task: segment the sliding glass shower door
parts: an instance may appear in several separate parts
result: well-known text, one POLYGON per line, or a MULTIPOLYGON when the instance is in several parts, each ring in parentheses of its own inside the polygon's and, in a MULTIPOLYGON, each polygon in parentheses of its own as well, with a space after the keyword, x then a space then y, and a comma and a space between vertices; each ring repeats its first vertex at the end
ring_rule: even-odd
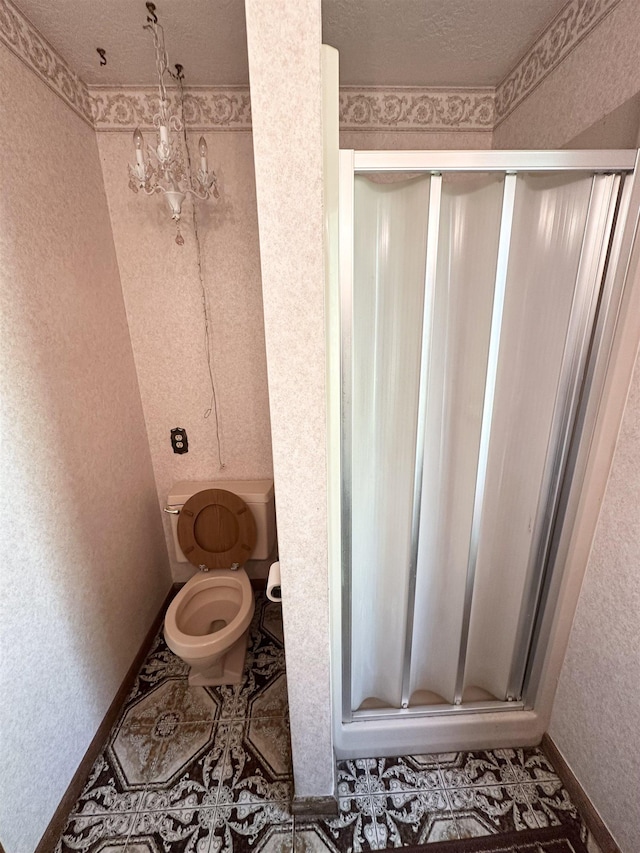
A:
POLYGON ((341 215, 348 219, 352 245, 342 248, 343 419, 342 452, 344 707, 345 719, 402 710, 437 713, 504 703, 519 707, 557 511, 572 442, 580 440, 579 406, 622 188, 624 170, 483 168, 467 161, 464 169, 389 170, 371 163, 360 175, 350 159, 340 176, 353 182, 341 215))

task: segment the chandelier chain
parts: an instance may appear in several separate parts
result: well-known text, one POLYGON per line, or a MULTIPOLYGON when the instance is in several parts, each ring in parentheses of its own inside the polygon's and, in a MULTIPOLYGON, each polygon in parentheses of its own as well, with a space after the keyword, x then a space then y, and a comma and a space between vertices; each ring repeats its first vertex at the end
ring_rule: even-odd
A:
POLYGON ((164 45, 164 27, 158 21, 153 3, 147 3, 147 22, 142 29, 151 30, 156 57, 156 71, 158 75, 158 87, 160 91, 160 110, 162 118, 166 120, 167 89, 164 83, 164 76, 169 70, 169 58, 166 47, 164 45))
MULTIPOLYGON (((211 341, 211 326, 207 294, 205 284, 203 269, 201 244, 199 232, 196 206, 194 202, 191 207, 196 250, 198 271, 204 320, 205 352, 211 391, 210 403, 204 414, 204 418, 208 419, 213 412, 214 418, 218 462, 220 470, 225 469, 226 465, 223 459, 220 430, 219 409, 218 398, 214 374, 211 341)), ((184 117, 184 94, 182 76, 179 71, 177 77, 179 88, 180 106, 183 137, 186 154, 188 176, 191 181, 192 169, 191 159, 184 117)))

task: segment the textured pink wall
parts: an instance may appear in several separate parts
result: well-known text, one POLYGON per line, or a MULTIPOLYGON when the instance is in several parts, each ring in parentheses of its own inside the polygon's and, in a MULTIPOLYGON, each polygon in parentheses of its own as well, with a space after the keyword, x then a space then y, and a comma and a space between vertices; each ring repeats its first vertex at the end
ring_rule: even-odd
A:
POLYGON ((0 266, 2 331, 2 475, 4 506, 0 606, 2 770, 0 788, 0 825, 6 853, 31 853, 36 846, 137 651, 170 586, 152 472, 94 131, 14 56, 0 44, 0 266))
POLYGON ((492 145, 492 132, 484 130, 458 131, 413 131, 386 129, 375 130, 340 130, 340 147, 358 150, 378 150, 382 149, 401 150, 455 150, 490 149, 492 145))
MULTIPOLYGON (((179 248, 174 241, 175 232, 164 199, 135 194, 128 189, 127 163, 134 158, 131 132, 105 132, 97 135, 135 362, 155 475, 159 505, 164 505, 173 482, 187 480, 268 478, 272 476, 271 442, 251 131, 206 133, 210 163, 219 176, 221 199, 215 203, 198 203, 198 216, 205 285, 210 310, 213 363, 218 392, 223 470, 218 462, 214 418, 203 419, 211 396, 204 345, 204 323, 190 202, 185 202, 183 230, 185 245, 179 248), (170 450, 170 429, 179 425, 187 430, 190 452, 178 456, 170 450)), ((175 563, 167 516, 165 527, 174 580, 185 580, 194 572, 190 564, 175 563)))

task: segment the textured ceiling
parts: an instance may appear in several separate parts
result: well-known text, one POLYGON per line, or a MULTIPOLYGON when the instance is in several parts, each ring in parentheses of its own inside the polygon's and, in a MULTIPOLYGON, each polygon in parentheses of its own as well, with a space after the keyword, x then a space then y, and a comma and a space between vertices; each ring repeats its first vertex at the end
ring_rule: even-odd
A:
POLYGON ((323 0, 323 40, 340 51, 341 81, 342 85, 372 85, 471 86, 494 85, 501 81, 565 4, 567 0, 323 0))
MULTIPOLYGON (((151 34, 143 29, 147 14, 144 0, 105 0, 101 3, 88 0, 15 0, 16 4, 87 84, 126 85, 152 85, 156 83, 154 51, 151 34), (101 67, 96 47, 106 50, 107 65, 101 67)), ((244 5, 244 0, 155 0, 156 12, 165 32, 165 43, 171 67, 176 63, 184 65, 186 85, 245 85, 249 83, 244 5)))
MULTIPOLYGON (((323 38, 340 51, 341 85, 483 86, 499 83, 567 0, 323 0, 323 38)), ((154 85, 155 69, 152 39, 142 28, 146 18, 145 0, 108 0, 102 3, 76 0, 17 0, 17 5, 88 84, 125 85, 154 85), (106 49, 107 65, 100 67, 97 46, 106 49)), ((244 0, 156 0, 157 14, 164 27, 170 64, 180 63, 184 66, 187 85, 247 85, 248 79, 244 0)))

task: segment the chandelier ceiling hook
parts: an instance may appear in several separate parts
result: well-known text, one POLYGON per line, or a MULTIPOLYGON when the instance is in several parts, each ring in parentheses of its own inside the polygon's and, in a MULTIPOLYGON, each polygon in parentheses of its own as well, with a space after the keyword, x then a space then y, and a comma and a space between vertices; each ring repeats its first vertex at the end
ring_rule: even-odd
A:
POLYGON ((146 2, 146 6, 148 14, 147 17, 147 22, 150 24, 158 24, 158 18, 156 12, 156 5, 152 2, 146 2))

